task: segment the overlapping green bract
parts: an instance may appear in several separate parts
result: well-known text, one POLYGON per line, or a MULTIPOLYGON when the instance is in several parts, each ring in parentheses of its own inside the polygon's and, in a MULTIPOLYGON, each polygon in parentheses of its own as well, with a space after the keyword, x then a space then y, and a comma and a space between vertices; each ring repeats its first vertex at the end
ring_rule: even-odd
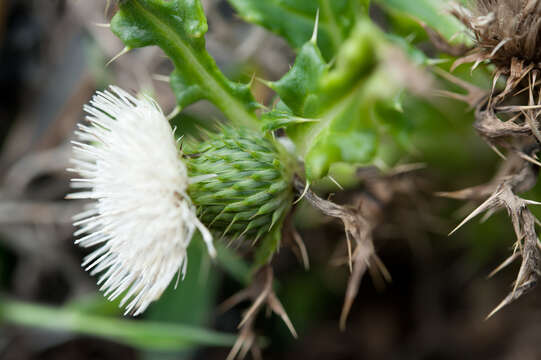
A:
POLYGON ((245 235, 255 241, 276 228, 280 229, 280 223, 292 203, 292 170, 287 168, 287 162, 281 156, 272 139, 268 139, 257 132, 230 128, 224 128, 221 133, 211 134, 207 140, 201 143, 192 145, 185 153, 190 177, 214 175, 214 177, 192 184, 189 189, 190 196, 198 209, 200 219, 211 229, 223 235, 228 235, 234 239, 245 235))

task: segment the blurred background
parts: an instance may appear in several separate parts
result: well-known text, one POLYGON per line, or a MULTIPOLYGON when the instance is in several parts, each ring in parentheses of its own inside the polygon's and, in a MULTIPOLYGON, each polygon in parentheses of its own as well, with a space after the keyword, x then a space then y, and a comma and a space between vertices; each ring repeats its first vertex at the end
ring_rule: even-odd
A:
MULTIPOLYGON (((225 258, 213 265, 195 241, 191 249, 188 276, 176 290, 171 289, 140 318, 127 322, 115 303, 106 302, 97 291, 95 280, 79 267, 85 252, 73 245, 71 218, 83 205, 63 200, 69 189, 70 140, 76 123, 83 118, 82 107, 95 91, 113 83, 134 92, 143 90, 154 95, 167 113, 175 108, 175 99, 164 78, 173 68, 160 49, 154 47, 133 51, 106 65, 124 47, 105 25, 115 9, 105 12, 106 0, 1 0, 0 5, 0 359, 225 359, 247 302, 221 313, 217 305, 244 287, 247 274, 242 258, 224 250, 225 258)), ((311 264, 308 272, 289 247, 280 252, 273 262, 278 295, 300 336, 295 341, 277 316, 259 316, 255 328, 264 338, 263 359, 294 359, 540 359, 541 299, 538 289, 489 320, 483 319, 509 291, 519 264, 487 281, 487 274, 509 255, 514 237, 509 219, 501 212, 483 224, 473 222, 451 238, 446 235, 475 205, 434 197, 435 191, 451 191, 489 181, 498 167, 498 158, 472 130, 473 115, 461 103, 446 99, 414 100, 405 107, 414 127, 415 152, 404 157, 404 163, 424 163, 416 170, 382 176, 373 169, 357 171, 341 195, 331 183, 318 184, 316 190, 342 204, 358 198, 373 200, 379 221, 374 235, 378 253, 394 279, 384 286, 365 275, 344 332, 340 331, 338 323, 349 271, 332 260, 346 251, 342 224, 320 216, 301 203, 294 221, 306 245, 311 264)), ((294 53, 282 39, 261 28, 242 22, 225 0, 202 0, 210 24, 206 46, 224 72, 231 78, 247 81, 253 76, 274 80, 280 78, 294 61, 294 53)), ((220 118, 220 113, 205 101, 189 107, 175 122, 186 132, 220 118)), ((253 92, 260 102, 272 103, 273 93, 257 83, 253 92)), ((373 4, 371 15, 385 28, 387 12, 373 4)), ((489 83, 486 71, 475 71, 473 81, 485 88, 489 83)), ((420 47, 427 53, 435 52, 426 39, 419 39, 420 47)), ((456 72, 471 81, 469 68, 465 67, 456 72)), ((539 190, 525 196, 539 201, 539 190)))

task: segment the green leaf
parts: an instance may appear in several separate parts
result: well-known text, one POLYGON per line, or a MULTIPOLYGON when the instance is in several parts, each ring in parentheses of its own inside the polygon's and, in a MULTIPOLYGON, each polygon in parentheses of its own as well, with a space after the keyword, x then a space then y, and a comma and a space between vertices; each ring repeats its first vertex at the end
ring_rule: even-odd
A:
MULTIPOLYGON (((390 78, 389 71, 383 64, 385 49, 389 46, 388 39, 367 18, 358 21, 349 38, 343 43, 338 52, 333 66, 329 67, 320 55, 315 42, 309 41, 302 48, 292 68, 281 80, 268 84, 276 91, 293 116, 314 120, 300 124, 294 121, 284 124, 289 135, 296 145, 298 153, 304 158, 307 178, 311 180, 316 180, 326 175, 331 165, 337 162, 345 162, 357 164, 368 163, 376 156, 381 135, 388 129, 380 123, 382 117, 378 115, 375 108, 376 104, 386 101, 394 102, 398 89, 396 82, 390 78)), ((273 125, 279 121, 275 117, 271 123, 267 122, 267 126, 273 125)))
POLYGON ((95 294, 78 298, 65 304, 64 308, 79 312, 97 315, 110 316, 117 316, 122 314, 122 311, 119 305, 120 301, 118 298, 113 301, 109 301, 101 294, 95 294))
POLYGON ((251 278, 251 271, 249 265, 237 254, 232 249, 228 247, 222 242, 218 242, 215 244, 217 248, 217 259, 218 265, 222 268, 233 278, 240 283, 247 286, 250 282, 251 278))
POLYGON ((7 323, 44 329, 68 332, 101 337, 110 340, 114 340, 140 349, 166 351, 176 351, 199 345, 212 346, 231 346, 235 340, 235 336, 228 334, 207 330, 197 327, 147 321, 124 320, 101 316, 92 315, 77 311, 68 307, 59 308, 7 300, 3 300, 0 304, 0 320, 7 323))
POLYGON ((319 87, 319 82, 322 76, 327 73, 328 66, 323 58, 315 41, 309 40, 301 49, 295 61, 294 65, 287 74, 277 81, 268 83, 268 85, 280 95, 281 101, 287 105, 296 116, 305 116, 307 111, 311 106, 311 102, 318 99, 314 95, 319 87))
POLYGON ((300 49, 312 35, 317 12, 319 8, 320 16, 318 42, 326 59, 330 60, 354 26, 357 18, 367 13, 369 0, 235 0, 228 0, 231 4, 246 21, 258 24, 283 37, 296 49, 300 49))
POLYGON ((228 80, 218 68, 214 60, 205 49, 205 40, 204 36, 207 30, 207 24, 201 4, 199 0, 125 0, 120 3, 119 10, 114 17, 111 23, 111 29, 124 43, 130 49, 153 45, 159 46, 171 59, 175 66, 175 70, 171 77, 171 85, 175 93, 179 106, 183 108, 192 103, 202 99, 207 99, 213 103, 235 124, 253 128, 257 128, 257 120, 253 111, 259 106, 255 101, 250 91, 249 85, 237 83, 228 80))
POLYGON ((450 0, 417 0, 413 1, 409 0, 374 0, 380 4, 389 12, 394 13, 393 16, 397 16, 396 13, 403 13, 422 21, 434 29, 435 29, 447 39, 451 39, 453 36, 462 32, 464 28, 460 22, 452 16, 446 10, 451 2, 450 0))

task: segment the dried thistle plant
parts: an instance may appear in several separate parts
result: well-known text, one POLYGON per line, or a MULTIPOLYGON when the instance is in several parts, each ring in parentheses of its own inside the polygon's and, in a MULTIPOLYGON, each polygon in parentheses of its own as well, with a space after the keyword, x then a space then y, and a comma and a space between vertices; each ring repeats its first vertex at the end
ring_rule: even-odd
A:
POLYGON ((541 28, 541 2, 537 0, 478 0, 473 2, 467 7, 456 5, 451 9, 451 13, 469 30, 476 44, 453 64, 453 69, 464 63, 474 63, 473 70, 482 62, 488 62, 496 67, 494 74, 494 85, 501 75, 507 76, 507 80, 505 90, 499 93, 494 101, 490 101, 489 104, 495 104, 504 100, 520 86, 531 84, 533 89, 536 85, 536 79, 541 68, 541 39, 539 35, 541 28))
POLYGON ((460 20, 474 35, 476 46, 471 54, 461 60, 478 62, 489 60, 501 70, 510 70, 513 59, 519 59, 527 63, 538 64, 541 59, 541 49, 538 35, 541 28, 541 3, 537 0, 478 0, 466 8, 458 5, 452 10, 452 14, 460 20))
POLYGON ((536 156, 541 148, 541 134, 538 120, 541 113, 541 84, 539 80, 541 73, 541 0, 476 0, 467 7, 456 4, 450 12, 470 30, 475 45, 463 53, 452 66, 452 70, 461 64, 473 63, 472 70, 484 62, 494 66, 492 89, 488 93, 446 73, 444 77, 467 90, 469 95, 451 95, 466 102, 475 109, 475 129, 494 151, 504 159, 504 164, 495 178, 487 184, 455 192, 438 194, 447 197, 465 200, 485 201, 454 229, 451 234, 474 217, 485 212, 485 219, 503 207, 510 216, 517 238, 512 255, 495 270, 491 276, 521 256, 522 263, 511 292, 489 315, 489 317, 536 286, 541 270, 540 261, 541 257, 540 246, 535 227, 536 219, 526 205, 540 204, 517 196, 535 186, 540 163, 536 156), (505 87, 497 87, 499 79, 505 79, 505 87))

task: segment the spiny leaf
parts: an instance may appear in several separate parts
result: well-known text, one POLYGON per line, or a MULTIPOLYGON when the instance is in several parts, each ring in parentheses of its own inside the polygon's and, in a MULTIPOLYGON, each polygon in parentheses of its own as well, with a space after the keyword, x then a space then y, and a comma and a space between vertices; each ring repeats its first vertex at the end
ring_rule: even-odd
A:
POLYGON ((269 86, 279 94, 281 99, 292 111, 296 116, 305 116, 307 112, 310 113, 310 109, 315 107, 318 99, 315 93, 318 90, 320 78, 328 71, 328 66, 323 58, 319 49, 315 41, 307 41, 302 47, 296 58, 295 63, 288 73, 279 80, 275 82, 270 82, 269 86), (316 104, 311 103, 316 101, 316 104))
POLYGON ((201 99, 207 99, 215 104, 233 123, 253 128, 257 126, 254 111, 258 106, 251 93, 248 85, 236 83, 228 80, 218 68, 214 60, 205 49, 205 40, 204 36, 207 30, 207 24, 201 4, 199 0, 125 0, 120 3, 119 10, 111 22, 111 29, 124 43, 129 49, 153 45, 159 46, 171 59, 176 67, 171 77, 171 84, 181 108, 201 99))
POLYGON ((291 110, 284 111, 273 109, 273 110, 262 115, 261 119, 264 124, 261 129, 265 132, 274 131, 282 128, 286 128, 292 125, 313 122, 317 122, 319 119, 312 119, 300 117, 293 114, 291 110))
POLYGON ((291 46, 297 49, 301 48, 312 33, 317 10, 320 10, 320 20, 318 41, 326 59, 330 60, 355 24, 356 18, 367 13, 369 0, 245 0, 228 0, 232 5, 246 21, 258 24, 285 38, 291 46))
POLYGON ((379 139, 388 128, 384 123, 390 111, 378 111, 377 107, 390 110, 391 106, 382 106, 386 102, 395 102, 398 89, 397 82, 391 79, 387 69, 382 64, 388 42, 381 32, 368 19, 358 20, 350 36, 340 47, 334 64, 331 68, 325 63, 313 41, 309 41, 303 46, 295 63, 289 72, 281 80, 269 84, 278 94, 290 113, 294 116, 317 119, 313 122, 304 123, 292 122, 284 124, 289 135, 296 144, 298 153, 304 157, 307 176, 310 180, 318 179, 326 175, 331 165, 336 162, 367 163, 377 154, 379 139))

